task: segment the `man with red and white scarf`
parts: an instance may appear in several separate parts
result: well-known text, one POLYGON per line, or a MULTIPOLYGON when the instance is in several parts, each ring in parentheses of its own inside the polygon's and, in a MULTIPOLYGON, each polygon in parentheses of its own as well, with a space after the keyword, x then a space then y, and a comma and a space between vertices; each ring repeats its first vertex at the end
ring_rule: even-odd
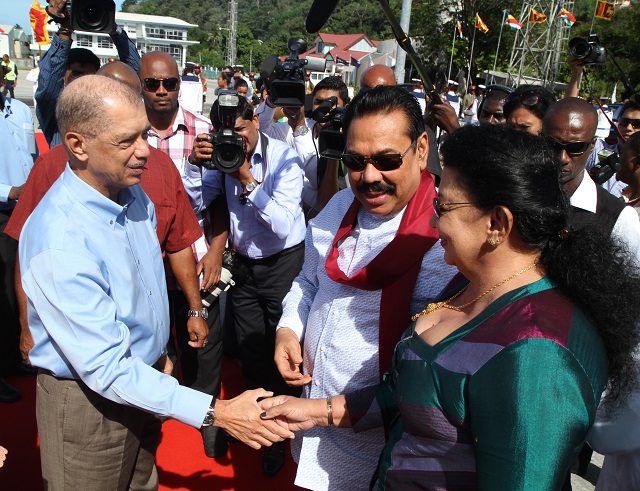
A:
MULTIPOLYGON (((390 367, 394 347, 410 322, 410 317, 436 298, 457 271, 445 263, 437 232, 429 223, 434 213, 433 201, 437 195, 429 172, 425 170, 429 146, 419 105, 412 95, 398 87, 377 87, 354 99, 348 107, 343 128, 347 140, 342 160, 347 168, 351 187, 336 194, 321 213, 309 223, 306 236, 304 266, 283 303, 284 311, 277 330, 275 361, 285 381, 294 386, 304 386, 303 397, 321 398, 376 384, 390 367), (304 340, 304 357, 300 342, 304 340)), ((295 485, 314 490, 367 490, 385 440, 382 428, 356 433, 333 428, 311 429, 292 442, 292 452, 299 465, 295 485)))

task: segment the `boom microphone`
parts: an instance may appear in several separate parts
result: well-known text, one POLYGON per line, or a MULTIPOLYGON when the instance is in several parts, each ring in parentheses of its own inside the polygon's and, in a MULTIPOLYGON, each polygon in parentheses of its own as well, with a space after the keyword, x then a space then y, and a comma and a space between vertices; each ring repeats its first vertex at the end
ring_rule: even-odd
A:
POLYGON ((314 0, 306 19, 305 27, 308 33, 316 33, 323 27, 338 4, 339 0, 314 0))

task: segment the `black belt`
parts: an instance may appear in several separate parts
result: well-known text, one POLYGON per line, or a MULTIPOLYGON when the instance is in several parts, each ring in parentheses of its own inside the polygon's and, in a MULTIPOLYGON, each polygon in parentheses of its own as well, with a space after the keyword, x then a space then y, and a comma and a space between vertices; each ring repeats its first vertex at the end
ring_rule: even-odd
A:
POLYGON ((281 257, 290 254, 299 250, 304 249, 304 240, 298 244, 289 248, 284 249, 281 251, 270 256, 262 258, 255 258, 257 259, 250 258, 239 253, 237 253, 237 257, 242 261, 249 266, 258 265, 271 264, 281 257))

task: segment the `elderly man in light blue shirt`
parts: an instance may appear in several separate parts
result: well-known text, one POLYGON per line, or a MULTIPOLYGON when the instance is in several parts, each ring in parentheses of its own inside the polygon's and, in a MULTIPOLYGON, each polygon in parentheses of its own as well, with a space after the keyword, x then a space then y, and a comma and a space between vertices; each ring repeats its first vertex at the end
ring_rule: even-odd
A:
POLYGON ((211 400, 211 396, 182 386, 168 375, 172 369, 165 352, 169 326, 167 294, 160 247, 155 232, 155 208, 139 184, 149 152, 146 140, 149 125, 141 96, 127 85, 99 75, 88 75, 71 83, 62 93, 56 113, 63 141, 70 159, 65 170, 27 220, 20 237, 19 248, 23 287, 27 296, 29 324, 35 342, 29 359, 43 370, 39 373, 36 412, 40 437, 43 477, 49 489, 158 489, 154 460, 160 429, 158 416, 171 417, 197 428, 216 424, 254 447, 287 437, 273 420, 269 426, 258 425, 260 410, 256 400, 269 392, 257 389, 231 401, 211 400), (256 423, 240 428, 232 419, 242 417, 256 423), (61 432, 60 421, 67 421, 61 432))
MULTIPOLYGON (((19 348, 19 332, 18 311, 13 279, 15 268, 17 242, 3 233, 23 186, 38 155, 34 132, 34 124, 31 111, 23 102, 0 95, 0 140, 2 144, 0 155, 0 264, 2 287, 0 291, 0 312, 3 322, 0 332, 0 376, 22 369, 19 348)), ((20 399, 20 392, 0 378, 0 402, 11 402, 20 399)))
MULTIPOLYGON (((230 215, 231 239, 236 261, 248 270, 248 278, 231 289, 235 328, 246 386, 250 388, 262 387, 280 394, 293 392, 282 379, 273 361, 276 326, 282 312, 282 301, 302 266, 304 255, 305 222, 301 204, 303 181, 302 163, 294 149, 259 132, 259 123, 250 104, 242 97, 226 119, 232 121, 233 129, 245 140, 244 161, 238 170, 225 174, 218 170, 203 170, 196 165, 211 159, 213 147, 207 134, 198 135, 194 144, 194 149, 185 168, 185 186, 196 212, 202 211, 220 196, 225 196, 230 215)), ((284 448, 280 443, 266 450, 263 461, 263 472, 269 476, 276 474, 284 463, 284 448)), ((219 113, 219 105, 217 100, 212 107, 212 124, 219 129, 223 118, 219 113)))

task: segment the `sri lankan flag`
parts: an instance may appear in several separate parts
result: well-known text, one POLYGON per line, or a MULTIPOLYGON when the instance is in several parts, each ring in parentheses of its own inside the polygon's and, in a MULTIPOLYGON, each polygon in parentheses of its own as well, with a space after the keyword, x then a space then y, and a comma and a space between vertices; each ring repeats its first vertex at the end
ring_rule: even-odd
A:
POLYGON ((486 33, 490 30, 489 29, 485 22, 480 18, 479 14, 476 13, 476 26, 482 33, 486 33))
POLYGON ((529 22, 534 23, 541 23, 546 21, 548 17, 544 14, 532 8, 530 13, 529 22))
POLYGON ((35 40, 38 45, 46 45, 50 44, 49 33, 48 35, 47 24, 48 16, 45 10, 39 5, 39 0, 35 0, 29 11, 30 21, 35 40))
POLYGON ((615 13, 615 5, 612 3, 604 1, 598 1, 595 17, 605 19, 610 21, 613 17, 615 13))

